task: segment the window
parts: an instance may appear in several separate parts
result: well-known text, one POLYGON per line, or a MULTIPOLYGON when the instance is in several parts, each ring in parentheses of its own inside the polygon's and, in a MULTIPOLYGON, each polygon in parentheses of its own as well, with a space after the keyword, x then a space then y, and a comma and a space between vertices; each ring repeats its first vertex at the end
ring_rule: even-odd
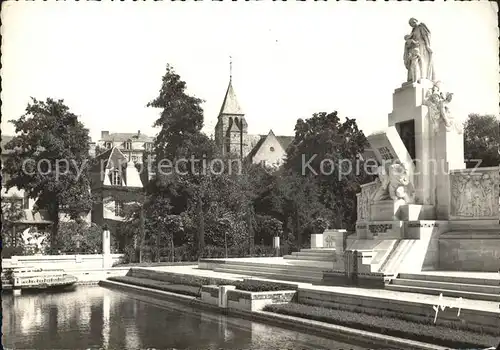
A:
POLYGON ((144 144, 144 147, 146 151, 151 151, 152 149, 152 143, 148 142, 144 144))
POLYGON ((121 186, 122 184, 120 171, 117 169, 113 169, 110 173, 110 179, 111 185, 116 186, 121 186))
POLYGON ((106 142, 105 144, 105 148, 110 149, 111 147, 111 142, 106 142))
POLYGON ((390 150, 386 147, 382 147, 378 149, 383 160, 389 160, 394 159, 392 154, 390 150))
POLYGON ((125 149, 127 150, 131 150, 132 148, 132 143, 131 141, 127 141, 126 143, 125 141, 125 149))
POLYGON ((121 216, 123 215, 124 207, 123 202, 115 200, 115 216, 121 216))
POLYGON ((274 152, 275 151, 274 147, 271 146, 270 149, 271 152, 274 152))

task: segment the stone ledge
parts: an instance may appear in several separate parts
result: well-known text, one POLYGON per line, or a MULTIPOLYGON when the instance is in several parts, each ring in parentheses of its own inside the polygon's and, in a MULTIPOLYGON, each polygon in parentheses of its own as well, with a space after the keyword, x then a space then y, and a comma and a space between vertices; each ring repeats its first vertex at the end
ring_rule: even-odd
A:
POLYGON ((167 292, 110 281, 103 281, 99 284, 105 287, 145 294, 161 299, 180 302, 192 306, 194 305, 203 309, 241 317, 251 321, 255 321, 277 326, 282 326, 302 332, 312 333, 330 339, 340 341, 351 341, 360 342, 360 338, 372 345, 392 346, 398 348, 410 348, 420 350, 446 350, 447 348, 439 346, 406 339, 389 336, 321 322, 290 316, 281 315, 262 311, 249 311, 229 309, 222 309, 215 305, 202 302, 200 299, 167 292))

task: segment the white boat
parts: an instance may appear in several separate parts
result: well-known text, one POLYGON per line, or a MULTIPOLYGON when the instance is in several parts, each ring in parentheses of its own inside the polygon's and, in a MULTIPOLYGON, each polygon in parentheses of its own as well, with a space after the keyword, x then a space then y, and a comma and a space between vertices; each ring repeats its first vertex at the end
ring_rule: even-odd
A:
POLYGON ((31 289, 35 290, 58 289, 65 289, 74 286, 78 279, 74 276, 66 274, 63 269, 45 269, 30 267, 18 267, 14 268, 7 268, 2 270, 2 290, 19 289, 31 289))

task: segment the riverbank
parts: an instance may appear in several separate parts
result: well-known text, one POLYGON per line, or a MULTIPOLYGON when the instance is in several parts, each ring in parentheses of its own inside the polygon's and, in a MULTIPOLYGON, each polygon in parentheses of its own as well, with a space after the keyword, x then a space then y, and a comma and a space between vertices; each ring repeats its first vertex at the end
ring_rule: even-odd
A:
POLYGON ((146 287, 139 286, 108 280, 100 282, 100 286, 117 289, 128 292, 133 292, 151 296, 160 299, 178 302, 206 309, 213 311, 225 313, 252 320, 293 329, 302 332, 307 332, 327 338, 346 342, 353 341, 357 342, 362 341, 367 343, 367 345, 376 344, 387 346, 389 348, 402 349, 443 350, 449 348, 401 338, 345 327, 324 322, 264 311, 248 311, 229 308, 222 309, 215 305, 204 302, 198 297, 179 294, 146 287))

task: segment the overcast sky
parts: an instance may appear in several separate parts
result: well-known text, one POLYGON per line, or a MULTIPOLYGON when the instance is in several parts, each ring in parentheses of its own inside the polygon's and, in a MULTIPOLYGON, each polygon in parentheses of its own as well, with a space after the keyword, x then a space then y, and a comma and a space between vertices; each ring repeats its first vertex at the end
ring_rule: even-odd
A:
POLYGON ((470 112, 499 114, 499 74, 496 6, 490 1, 458 2, 312 2, 215 2, 205 0, 201 2, 14 2, 2 3, 2 133, 13 134, 13 128, 6 120, 21 116, 31 95, 39 99, 62 98, 91 131, 94 140, 98 139, 101 131, 157 133, 151 126, 160 112, 144 106, 158 94, 166 64, 170 63, 187 83, 189 92, 204 100, 206 133, 212 134, 229 78, 229 55, 233 56, 233 86, 246 115, 250 133, 266 133, 272 128, 276 134, 293 135, 296 118, 308 118, 314 112, 337 110, 343 116, 355 117, 365 133, 383 128, 392 109, 392 92, 405 81, 406 74, 403 64, 403 37, 411 31, 407 19, 415 17, 431 29, 437 75, 454 94, 454 114, 461 120, 470 112))

